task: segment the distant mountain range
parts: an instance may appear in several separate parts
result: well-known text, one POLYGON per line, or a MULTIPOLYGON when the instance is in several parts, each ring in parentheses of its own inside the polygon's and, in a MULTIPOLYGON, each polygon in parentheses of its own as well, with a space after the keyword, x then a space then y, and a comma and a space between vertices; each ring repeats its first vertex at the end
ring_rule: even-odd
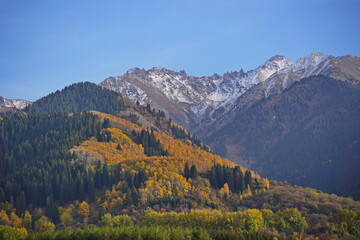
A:
POLYGON ((187 75, 185 71, 176 72, 163 68, 154 68, 147 70, 136 68, 130 70, 124 75, 105 79, 100 85, 104 87, 118 92, 142 104, 148 103, 166 112, 173 120, 182 125, 191 132, 205 139, 215 151, 234 161, 259 172, 267 177, 289 181, 296 184, 316 187, 327 191, 360 198, 360 181, 356 174, 360 169, 360 147, 358 143, 360 139, 359 125, 360 99, 359 89, 360 77, 360 58, 351 55, 336 57, 317 53, 313 53, 294 62, 282 56, 274 56, 257 68, 246 72, 242 70, 226 73, 221 76, 217 74, 207 77, 196 77, 187 75), (328 183, 333 179, 333 184, 328 183))
POLYGON ((313 53, 294 62, 282 56, 276 55, 254 70, 244 72, 243 70, 225 73, 221 76, 217 74, 211 76, 199 77, 187 75, 185 71, 177 72, 163 68, 154 68, 147 70, 136 68, 131 69, 123 75, 106 79, 99 85, 118 92, 142 104, 149 103, 153 106, 163 110, 177 122, 185 127, 190 131, 201 137, 209 136, 215 131, 233 121, 237 112, 247 108, 256 102, 271 95, 280 93, 297 81, 306 77, 317 75, 325 75, 340 80, 347 81, 357 84, 360 77, 360 59, 353 56, 334 57, 318 53, 313 53))

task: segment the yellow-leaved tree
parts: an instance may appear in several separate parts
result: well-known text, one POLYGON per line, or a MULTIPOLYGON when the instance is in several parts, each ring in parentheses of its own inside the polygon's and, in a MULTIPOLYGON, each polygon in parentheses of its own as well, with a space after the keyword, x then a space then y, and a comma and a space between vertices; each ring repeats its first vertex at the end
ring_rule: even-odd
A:
POLYGON ((90 216, 90 208, 89 204, 85 201, 83 201, 79 206, 78 211, 79 217, 80 215, 83 219, 83 223, 86 224, 89 216, 90 216))
POLYGON ((10 220, 5 210, 1 210, 0 213, 0 225, 10 225, 10 220))
MULTIPOLYGON (((186 179, 181 175, 176 173, 170 172, 164 172, 160 171, 154 173, 154 176, 149 179, 149 180, 145 182, 145 188, 139 189, 140 194, 141 198, 141 203, 144 204, 150 200, 157 200, 165 197, 167 198, 182 197, 188 193, 192 188, 190 183, 186 181, 186 179)), ((157 169, 160 170, 162 169, 157 169)))
POLYGON ((26 210, 23 217, 23 227, 25 227, 27 229, 31 229, 32 227, 32 216, 29 211, 26 210))
POLYGON ((15 212, 11 212, 10 216, 10 220, 11 226, 19 228, 22 226, 22 220, 21 218, 17 216, 15 212))
POLYGON ((219 195, 223 197, 228 197, 231 193, 231 191, 228 185, 228 183, 225 183, 221 189, 219 191, 219 195))
POLYGON ((74 223, 74 219, 72 215, 73 210, 74 206, 71 204, 70 206, 66 208, 60 207, 58 209, 59 213, 59 217, 62 225, 65 227, 67 227, 73 224, 74 223))
POLYGON ((35 230, 41 232, 49 231, 53 231, 55 229, 55 225, 45 216, 41 216, 35 223, 35 230))

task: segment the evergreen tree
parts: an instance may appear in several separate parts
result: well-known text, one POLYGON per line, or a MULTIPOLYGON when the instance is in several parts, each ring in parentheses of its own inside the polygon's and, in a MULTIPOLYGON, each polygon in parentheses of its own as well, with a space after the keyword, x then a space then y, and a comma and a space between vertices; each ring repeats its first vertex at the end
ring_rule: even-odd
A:
POLYGON ((184 177, 187 179, 189 179, 191 175, 189 166, 188 161, 185 165, 184 170, 184 177))
POLYGON ((244 179, 245 183, 245 187, 247 187, 249 185, 251 189, 252 185, 252 175, 250 171, 248 170, 246 170, 245 173, 244 179))
POLYGON ((105 118, 103 122, 103 128, 106 128, 104 129, 109 128, 111 127, 110 122, 111 121, 107 118, 105 118))
POLYGON ((195 165, 192 165, 191 169, 190 170, 190 178, 194 179, 195 178, 198 176, 198 171, 195 165))
POLYGON ((20 216, 25 212, 26 208, 26 204, 25 193, 22 191, 18 197, 16 199, 16 213, 19 217, 20 216))
POLYGON ((216 172, 215 167, 212 167, 210 173, 210 182, 211 186, 216 187, 218 186, 217 181, 216 172))
POLYGON ((134 205, 134 200, 132 194, 132 190, 129 188, 128 187, 126 194, 125 205, 128 206, 134 205))
POLYGON ((120 144, 117 144, 117 145, 116 149, 120 151, 123 150, 120 144))

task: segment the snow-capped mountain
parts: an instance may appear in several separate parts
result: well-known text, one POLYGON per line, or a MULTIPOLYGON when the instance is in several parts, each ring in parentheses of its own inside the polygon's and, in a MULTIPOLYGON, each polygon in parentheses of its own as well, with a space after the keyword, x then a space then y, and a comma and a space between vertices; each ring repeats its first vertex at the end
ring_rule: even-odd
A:
POLYGON ((25 100, 15 99, 13 100, 4 98, 0 96, 0 108, 11 108, 21 110, 23 109, 32 103, 32 102, 25 100))
POLYGON ((294 62, 282 56, 276 55, 257 68, 246 72, 242 70, 223 74, 222 76, 217 74, 207 77, 198 77, 187 75, 185 71, 177 72, 157 67, 147 70, 136 68, 131 69, 123 75, 106 79, 99 85, 118 92, 142 104, 149 103, 154 107, 165 111, 169 116, 192 132, 204 136, 212 132, 209 128, 216 129, 223 126, 235 117, 237 112, 250 106, 254 103, 273 94, 280 93, 296 81, 309 76, 323 74, 342 80, 360 79, 360 68, 352 69, 350 73, 344 70, 345 66, 349 66, 348 61, 353 61, 355 65, 359 66, 359 58, 351 56, 337 57, 330 56, 319 53, 313 53, 294 62))

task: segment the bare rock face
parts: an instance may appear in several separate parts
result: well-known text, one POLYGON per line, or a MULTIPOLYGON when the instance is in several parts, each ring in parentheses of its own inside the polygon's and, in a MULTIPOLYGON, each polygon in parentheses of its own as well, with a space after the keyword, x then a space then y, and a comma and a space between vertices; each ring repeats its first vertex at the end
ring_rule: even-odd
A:
POLYGON ((26 107, 32 103, 32 102, 25 100, 15 99, 13 100, 4 98, 0 96, 0 109, 3 108, 8 108, 20 110, 24 109, 26 107))
POLYGON ((242 70, 226 73, 222 75, 216 74, 209 76, 197 77, 189 75, 184 71, 178 72, 159 67, 155 67, 148 70, 136 68, 131 69, 122 76, 110 77, 101 82, 101 86, 118 92, 141 104, 150 103, 152 107, 165 111, 173 120, 182 125, 190 131, 202 137, 208 136, 218 129, 233 121, 237 114, 262 99, 267 98, 272 95, 281 93, 295 82, 307 77, 317 75, 325 75, 340 80, 358 84, 360 79, 360 58, 352 56, 335 57, 317 53, 313 53, 294 62, 282 56, 276 55, 257 68, 246 72, 242 70))

